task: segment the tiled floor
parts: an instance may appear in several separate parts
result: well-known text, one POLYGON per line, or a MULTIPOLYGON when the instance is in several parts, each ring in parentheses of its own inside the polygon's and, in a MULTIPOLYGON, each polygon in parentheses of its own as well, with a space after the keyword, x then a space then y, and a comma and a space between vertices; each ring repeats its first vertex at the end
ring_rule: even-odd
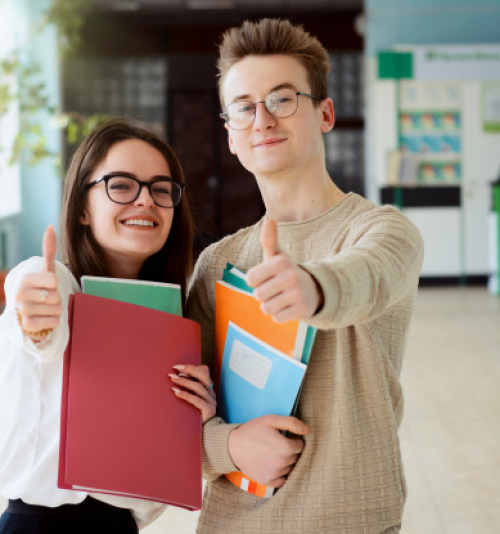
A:
MULTIPOLYGON (((406 412, 400 435, 409 491, 403 522, 402 534, 500 534, 500 298, 489 295, 484 288, 421 289, 403 369, 403 379, 406 401, 406 412)), ((153 525, 141 531, 147 534, 193 534, 198 514, 170 507, 153 525)))
POLYGON ((403 520, 402 534, 498 534, 500 530, 500 297, 493 297, 481 288, 458 289, 421 289, 402 376, 406 400, 406 410, 400 435, 409 491, 408 501, 403 520))

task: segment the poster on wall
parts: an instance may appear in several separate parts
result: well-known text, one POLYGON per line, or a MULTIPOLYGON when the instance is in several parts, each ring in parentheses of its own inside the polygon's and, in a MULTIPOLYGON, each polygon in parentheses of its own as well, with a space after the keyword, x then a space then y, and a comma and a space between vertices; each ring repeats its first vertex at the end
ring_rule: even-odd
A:
POLYGON ((500 72, 500 46, 496 44, 482 44, 478 45, 462 45, 418 46, 413 49, 413 77, 417 79, 438 80, 442 79, 455 80, 477 79, 481 80, 498 79, 500 72))
POLYGON ((489 82, 483 84, 482 99, 483 132, 500 133, 500 82, 489 82))
POLYGON ((414 176, 407 178, 407 182, 434 184, 459 182, 462 176, 462 168, 461 157, 462 150, 461 131, 461 97, 460 84, 456 82, 408 80, 402 80, 400 84, 398 128, 399 132, 399 149, 403 155, 413 159, 414 176))

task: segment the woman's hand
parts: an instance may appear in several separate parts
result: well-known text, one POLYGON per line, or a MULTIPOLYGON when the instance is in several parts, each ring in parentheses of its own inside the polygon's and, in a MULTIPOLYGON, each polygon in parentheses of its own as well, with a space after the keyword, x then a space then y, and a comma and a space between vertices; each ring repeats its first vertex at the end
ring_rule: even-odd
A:
POLYGON ((40 341, 38 334, 53 329, 58 325, 63 310, 58 285, 58 280, 55 270, 55 260, 57 245, 54 229, 50 225, 45 232, 43 244, 43 255, 45 263, 43 272, 29 274, 24 277, 16 296, 22 329, 28 335, 35 341, 40 341))
POLYGON ((187 365, 177 365, 173 366, 179 374, 171 373, 168 375, 176 386, 172 388, 177 397, 182 399, 188 402, 200 410, 203 422, 204 423, 213 417, 216 412, 216 398, 209 370, 207 366, 203 365, 198 366, 185 364, 187 365), (180 385, 183 389, 176 387, 180 385))

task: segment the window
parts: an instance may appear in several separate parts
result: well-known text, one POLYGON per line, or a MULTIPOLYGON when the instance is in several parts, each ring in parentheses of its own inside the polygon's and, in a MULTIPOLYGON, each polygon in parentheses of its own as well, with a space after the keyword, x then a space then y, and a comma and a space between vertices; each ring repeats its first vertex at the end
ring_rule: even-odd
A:
MULTIPOLYGON (((18 213, 21 209, 20 176, 19 164, 9 165, 9 159, 14 141, 19 125, 18 108, 12 104, 5 114, 0 115, 0 219, 18 213)), ((0 59, 7 58, 19 41, 20 19, 18 8, 14 0, 4 2, 2 9, 2 15, 0 19, 0 34, 2 38, 0 42, 0 59)), ((3 78, 0 84, 8 83, 11 90, 15 89, 16 78, 7 79, 3 78)))

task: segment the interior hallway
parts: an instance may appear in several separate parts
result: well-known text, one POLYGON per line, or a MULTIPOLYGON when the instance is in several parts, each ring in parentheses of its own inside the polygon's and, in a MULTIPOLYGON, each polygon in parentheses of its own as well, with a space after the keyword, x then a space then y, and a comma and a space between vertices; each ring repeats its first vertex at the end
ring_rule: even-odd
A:
MULTIPOLYGON (((402 376, 406 401, 405 416, 400 435, 408 486, 408 498, 404 516, 402 534, 499 534, 500 524, 500 298, 489 295, 485 288, 463 288, 429 289, 420 289, 415 318, 412 325, 402 376)), ((140 532, 147 534, 194 534, 197 514, 170 507, 154 524, 140 532)), ((4 507, 6 501, 0 499, 0 509, 4 507)))

